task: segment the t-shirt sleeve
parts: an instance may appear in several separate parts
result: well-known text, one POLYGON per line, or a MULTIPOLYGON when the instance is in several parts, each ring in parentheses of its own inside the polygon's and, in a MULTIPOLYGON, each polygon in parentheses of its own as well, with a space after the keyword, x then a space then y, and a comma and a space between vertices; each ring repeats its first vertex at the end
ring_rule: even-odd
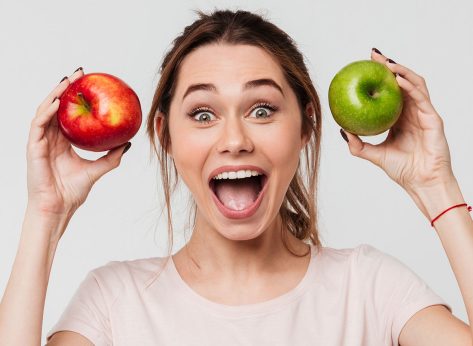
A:
POLYGON ((358 261, 360 266, 365 272, 367 279, 365 283, 367 291, 370 292, 370 298, 377 312, 379 325, 382 328, 381 333, 385 335, 386 339, 391 338, 393 345, 398 346, 400 332, 407 321, 417 312, 429 306, 436 305, 443 305, 452 313, 452 308, 438 295, 414 272, 399 260, 367 244, 363 244, 358 247, 358 261))
POLYGON ((113 300, 113 294, 106 283, 104 276, 110 275, 111 269, 109 265, 94 269, 89 272, 81 283, 58 321, 47 334, 47 342, 51 338, 53 334, 59 331, 71 331, 76 332, 87 338, 96 346, 101 346, 112 345, 111 331, 109 313, 110 309, 110 305, 113 300))

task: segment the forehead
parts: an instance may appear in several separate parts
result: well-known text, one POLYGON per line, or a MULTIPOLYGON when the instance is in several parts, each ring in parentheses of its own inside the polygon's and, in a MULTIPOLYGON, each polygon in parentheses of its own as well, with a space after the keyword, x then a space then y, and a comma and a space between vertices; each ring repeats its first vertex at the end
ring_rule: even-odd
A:
POLYGON ((177 80, 177 93, 182 92, 187 85, 194 83, 212 83, 224 85, 231 83, 243 84, 250 79, 265 78, 271 78, 286 88, 285 80, 281 66, 275 58, 261 48, 250 45, 212 44, 200 47, 186 56, 181 64, 179 74, 177 80))

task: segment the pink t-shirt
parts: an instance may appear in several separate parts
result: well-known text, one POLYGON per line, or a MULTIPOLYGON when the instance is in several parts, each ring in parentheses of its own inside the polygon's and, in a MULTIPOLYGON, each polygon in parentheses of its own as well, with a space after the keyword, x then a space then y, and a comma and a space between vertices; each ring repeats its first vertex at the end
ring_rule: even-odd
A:
POLYGON ((397 259, 365 243, 354 248, 340 249, 324 247, 319 251, 311 245, 311 260, 306 274, 296 287, 281 296, 260 303, 236 306, 223 305, 210 301, 194 291, 182 280, 171 258, 164 267, 165 257, 120 261, 113 261, 91 271, 81 284, 57 323, 47 334, 48 339, 56 331, 69 330, 82 334, 97 346, 164 345, 208 346, 215 345, 289 345, 293 346, 304 345, 398 345, 398 337, 403 326, 412 315, 423 308, 437 304, 445 305, 451 312, 451 307, 425 284, 422 279, 397 259))

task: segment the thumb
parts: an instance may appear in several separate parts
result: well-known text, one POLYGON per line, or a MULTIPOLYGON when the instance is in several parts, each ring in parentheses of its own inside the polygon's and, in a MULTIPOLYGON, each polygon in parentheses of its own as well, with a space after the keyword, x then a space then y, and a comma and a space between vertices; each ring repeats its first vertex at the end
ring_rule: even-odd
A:
POLYGON ((382 158, 382 154, 381 150, 378 146, 368 143, 364 142, 356 135, 346 131, 340 128, 340 132, 343 138, 347 141, 350 153, 354 156, 367 160, 378 166, 382 165, 381 164, 382 158))
POLYGON ((127 143, 111 150, 106 154, 95 161, 91 163, 89 170, 89 174, 93 180, 93 181, 97 181, 99 179, 105 174, 115 168, 119 166, 122 157, 124 153, 129 150, 131 146, 131 142, 127 142, 127 143))

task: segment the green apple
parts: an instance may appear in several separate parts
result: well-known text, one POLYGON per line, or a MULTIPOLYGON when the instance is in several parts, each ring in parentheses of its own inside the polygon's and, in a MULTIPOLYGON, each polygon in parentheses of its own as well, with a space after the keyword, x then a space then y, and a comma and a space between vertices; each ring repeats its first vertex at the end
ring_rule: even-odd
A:
POLYGON ((383 133, 394 125, 400 116, 403 105, 403 96, 400 88, 393 73, 384 64, 369 60, 363 60, 350 63, 339 71, 332 80, 329 89, 329 105, 334 119, 344 130, 357 135, 370 136, 383 133))

